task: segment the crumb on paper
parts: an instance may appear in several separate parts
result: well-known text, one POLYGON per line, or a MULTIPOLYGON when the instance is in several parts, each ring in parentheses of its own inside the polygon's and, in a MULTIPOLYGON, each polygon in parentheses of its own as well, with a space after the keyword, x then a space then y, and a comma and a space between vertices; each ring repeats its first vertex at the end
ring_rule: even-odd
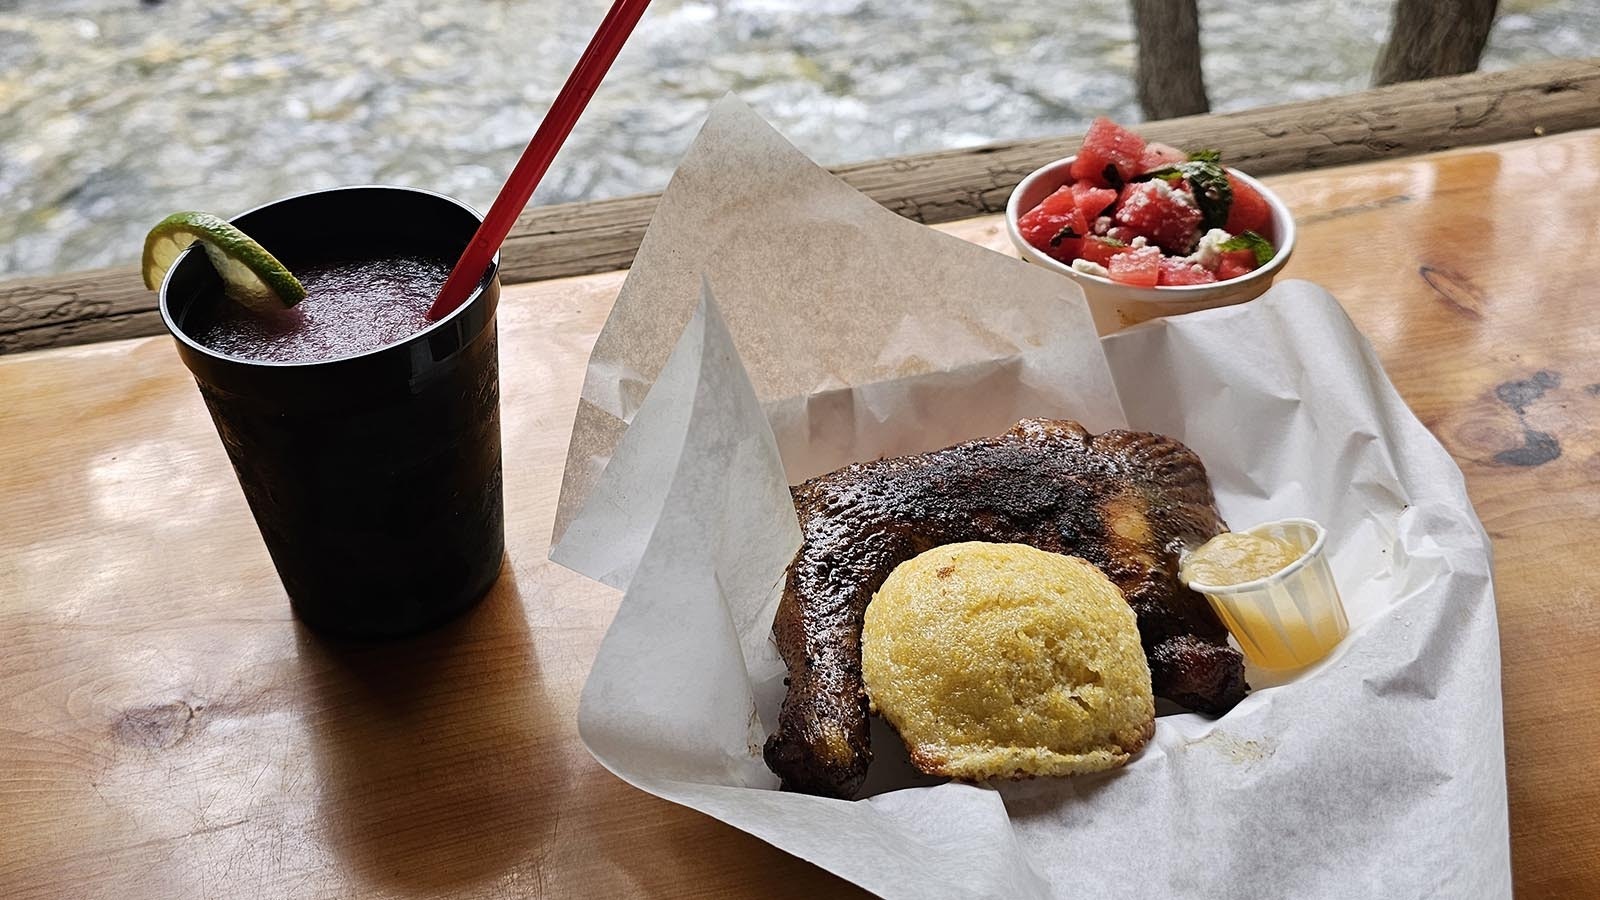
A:
POLYGON ((1227 732, 1217 729, 1201 738, 1187 743, 1184 749, 1201 748, 1209 749, 1234 762, 1244 764, 1260 762, 1270 758, 1276 751, 1277 742, 1271 738, 1244 739, 1227 732))
POLYGON ((750 712, 748 728, 751 735, 757 736, 757 739, 751 741, 746 745, 751 757, 758 759, 763 758, 764 752, 763 742, 759 736, 765 733, 764 727, 757 709, 753 707, 750 712))

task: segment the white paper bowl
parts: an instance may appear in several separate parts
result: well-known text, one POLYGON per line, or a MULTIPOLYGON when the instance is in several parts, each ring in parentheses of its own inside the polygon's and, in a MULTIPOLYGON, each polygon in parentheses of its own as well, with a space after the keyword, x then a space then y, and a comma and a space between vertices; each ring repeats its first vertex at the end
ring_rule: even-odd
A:
POLYGON ((1041 167, 1022 180, 1009 197, 1006 212, 1006 228, 1011 239, 1024 260, 1076 279, 1087 297, 1097 330, 1102 336, 1151 319, 1246 302, 1264 293, 1292 254, 1295 241, 1295 224, 1288 208, 1276 194, 1256 180, 1233 168, 1227 171, 1259 192, 1271 208, 1273 233, 1265 236, 1273 241, 1277 254, 1265 265, 1241 277, 1204 285, 1161 286, 1149 288, 1126 285, 1077 271, 1033 247, 1021 235, 1017 220, 1070 180, 1069 169, 1075 157, 1066 157, 1041 167))

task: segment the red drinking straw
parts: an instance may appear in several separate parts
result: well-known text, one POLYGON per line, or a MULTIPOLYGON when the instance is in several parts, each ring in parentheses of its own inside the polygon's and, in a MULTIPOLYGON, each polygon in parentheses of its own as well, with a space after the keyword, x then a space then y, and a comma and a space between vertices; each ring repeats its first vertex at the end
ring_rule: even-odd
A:
POLYGON ((436 322, 463 304, 480 280, 487 265, 507 235, 648 5, 650 0, 615 0, 612 6, 486 215, 485 219, 462 254, 428 312, 428 318, 436 322))

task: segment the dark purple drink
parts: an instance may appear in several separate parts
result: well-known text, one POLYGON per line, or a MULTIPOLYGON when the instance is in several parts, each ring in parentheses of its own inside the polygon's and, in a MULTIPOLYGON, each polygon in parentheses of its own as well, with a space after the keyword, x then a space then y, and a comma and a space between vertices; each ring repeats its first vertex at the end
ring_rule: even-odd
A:
POLYGON ((373 258, 285 261, 307 292, 305 299, 289 309, 264 314, 224 299, 195 317, 189 328, 193 337, 207 347, 236 358, 275 362, 304 362, 339 358, 383 347, 415 334, 430 324, 425 315, 448 275, 452 264, 444 259, 407 256, 381 256, 373 258))
MULTIPOLYGON (((479 600, 499 574, 504 545, 495 315, 499 291, 495 259, 468 302, 438 322, 427 322, 424 312, 481 220, 472 210, 438 194, 399 188, 364 187, 315 192, 268 204, 233 221, 291 269, 308 292, 295 308, 263 314, 244 309, 223 296, 220 280, 204 254, 192 249, 175 262, 161 290, 161 311, 185 364, 193 373, 297 616, 317 630, 365 637, 410 633, 443 621, 479 600)), ((191 545, 175 552, 206 552, 191 545)))

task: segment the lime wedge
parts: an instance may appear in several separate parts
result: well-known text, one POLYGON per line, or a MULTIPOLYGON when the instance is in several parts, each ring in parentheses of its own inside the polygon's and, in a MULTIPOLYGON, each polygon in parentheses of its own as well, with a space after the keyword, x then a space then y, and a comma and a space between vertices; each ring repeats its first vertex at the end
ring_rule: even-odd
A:
POLYGON ((168 270, 179 255, 198 241, 224 282, 224 294, 251 309, 264 312, 292 307, 306 296, 305 289, 283 264, 259 244, 230 223, 212 214, 187 211, 172 214, 161 221, 147 234, 142 257, 142 272, 145 285, 149 290, 158 290, 168 270))

